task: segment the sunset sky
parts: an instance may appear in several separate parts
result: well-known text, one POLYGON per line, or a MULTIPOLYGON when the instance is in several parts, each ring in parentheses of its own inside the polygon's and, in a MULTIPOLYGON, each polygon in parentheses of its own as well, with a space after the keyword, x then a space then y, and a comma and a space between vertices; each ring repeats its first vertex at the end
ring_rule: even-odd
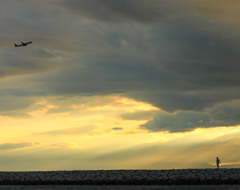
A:
POLYGON ((224 168, 240 166, 240 0, 80 0, 1 0, 0 13, 0 127, 1 131, 0 146, 0 171, 72 170, 125 169, 215 168, 215 158, 219 157, 224 168), (34 41, 26 47, 14 47, 14 43, 19 44, 22 42, 34 41))

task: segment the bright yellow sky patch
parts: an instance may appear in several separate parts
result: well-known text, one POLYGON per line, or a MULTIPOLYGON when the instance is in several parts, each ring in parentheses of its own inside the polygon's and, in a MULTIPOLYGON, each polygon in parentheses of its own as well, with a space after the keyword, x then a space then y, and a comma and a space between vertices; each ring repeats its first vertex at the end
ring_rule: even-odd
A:
MULTIPOLYGON (((134 161, 134 158, 129 158, 127 167, 140 167, 144 163, 157 163, 147 167, 157 167, 159 161, 166 161, 175 163, 176 159, 182 160, 183 165, 189 163, 184 161, 192 152, 196 151, 192 146, 203 143, 209 143, 213 142, 217 139, 226 142, 234 143, 236 140, 236 135, 240 133, 240 127, 200 128, 190 132, 182 133, 150 132, 140 126, 150 120, 129 120, 119 117, 123 114, 145 111, 158 111, 159 109, 149 104, 143 102, 139 102, 125 97, 111 96, 100 97, 79 98, 74 97, 58 101, 55 97, 39 100, 25 112, 31 116, 23 118, 0 117, 0 121, 2 125, 0 144, 10 143, 15 144, 20 144, 29 143, 29 146, 4 151, 9 151, 13 154, 27 153, 42 151, 46 154, 51 150, 63 150, 62 154, 72 150, 75 156, 82 151, 91 151, 92 156, 124 151, 130 149, 146 152, 146 147, 156 147, 141 156, 138 161, 134 161), (187 147, 188 152, 184 152, 187 147), (161 147, 166 147, 162 150, 161 151, 161 147)), ((208 155, 213 154, 206 162, 210 160, 214 157, 214 152, 210 150, 197 155, 197 158, 190 158, 190 160, 204 160, 208 155)), ((114 167, 114 162, 110 161, 107 167, 114 167)), ((165 166, 160 165, 158 166, 167 168, 171 166, 166 164, 165 166)), ((119 164, 116 168, 121 167, 125 164, 119 164)), ((215 151, 222 150, 219 146, 215 151)), ((202 150, 206 149, 205 144, 202 150)))

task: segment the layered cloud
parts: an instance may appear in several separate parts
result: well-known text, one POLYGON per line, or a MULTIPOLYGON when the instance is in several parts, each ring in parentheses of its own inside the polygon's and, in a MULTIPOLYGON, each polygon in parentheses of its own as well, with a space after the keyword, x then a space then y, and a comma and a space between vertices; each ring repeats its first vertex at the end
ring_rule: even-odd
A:
POLYGON ((4 144, 0 144, 0 150, 9 150, 23 148, 29 147, 34 145, 31 143, 16 143, 18 144, 12 143, 6 143, 4 144))
POLYGON ((164 111, 159 112, 155 115, 154 119, 141 126, 152 131, 159 131, 180 132, 191 131, 197 128, 221 127, 224 126, 240 126, 239 114, 240 110, 239 105, 239 101, 232 101, 234 102, 223 103, 218 104, 212 108, 209 108, 199 112, 195 111, 179 111, 174 113, 162 112, 164 111))
POLYGON ((106 22, 114 22, 129 21, 129 20, 137 22, 151 22, 160 21, 170 15, 174 14, 178 10, 177 6, 181 4, 176 1, 169 2, 164 0, 159 0, 161 1, 154 0, 150 2, 145 0, 138 0, 140 1, 135 0, 129 1, 125 0, 121 1, 115 0, 109 1, 111 0, 106 0, 98 1, 94 0, 86 1, 88 0, 72 1, 67 1, 65 0, 61 2, 64 8, 68 7, 71 15, 72 11, 82 16, 106 22))
MULTIPOLYGON (((205 128, 220 126, 239 126, 239 117, 237 113, 239 109, 239 63, 240 59, 239 44, 240 40, 233 17, 228 16, 228 12, 238 18, 239 14, 235 7, 240 3, 233 1, 226 6, 224 2, 219 3, 203 1, 199 2, 186 0, 178 1, 155 0, 151 1, 142 0, 136 1, 91 0, 67 1, 39 2, 24 1, 25 3, 16 2, 17 7, 8 1, 3 1, 1 15, 1 20, 3 31, 0 37, 2 52, 1 51, 0 82, 1 86, 0 93, 2 105, 0 109, 1 115, 8 116, 18 115, 25 116, 30 107, 34 105, 39 97, 53 96, 61 98, 88 96, 106 96, 115 94, 151 104, 161 110, 157 113, 147 112, 120 113, 120 117, 126 120, 151 120, 140 127, 153 131, 186 132, 200 127, 205 128), (17 43, 30 39, 34 43, 25 48, 14 48, 13 43, 17 43)), ((51 112, 68 112, 70 107, 51 108, 51 112)), ((119 127, 112 127, 115 131, 119 127)))

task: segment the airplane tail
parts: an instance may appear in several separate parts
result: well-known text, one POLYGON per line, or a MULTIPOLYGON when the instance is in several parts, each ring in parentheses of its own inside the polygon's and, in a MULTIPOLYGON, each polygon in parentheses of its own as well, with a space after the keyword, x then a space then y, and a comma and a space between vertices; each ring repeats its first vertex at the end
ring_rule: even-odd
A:
POLYGON ((17 46, 17 44, 13 44, 15 45, 16 48, 17 46))

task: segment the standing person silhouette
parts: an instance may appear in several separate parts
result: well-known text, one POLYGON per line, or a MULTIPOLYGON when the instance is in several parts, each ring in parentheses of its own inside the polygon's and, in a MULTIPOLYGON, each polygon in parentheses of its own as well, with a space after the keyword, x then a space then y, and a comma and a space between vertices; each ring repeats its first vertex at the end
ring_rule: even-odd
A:
POLYGON ((216 161, 217 167, 219 170, 219 165, 221 162, 219 158, 217 157, 216 156, 216 161))

